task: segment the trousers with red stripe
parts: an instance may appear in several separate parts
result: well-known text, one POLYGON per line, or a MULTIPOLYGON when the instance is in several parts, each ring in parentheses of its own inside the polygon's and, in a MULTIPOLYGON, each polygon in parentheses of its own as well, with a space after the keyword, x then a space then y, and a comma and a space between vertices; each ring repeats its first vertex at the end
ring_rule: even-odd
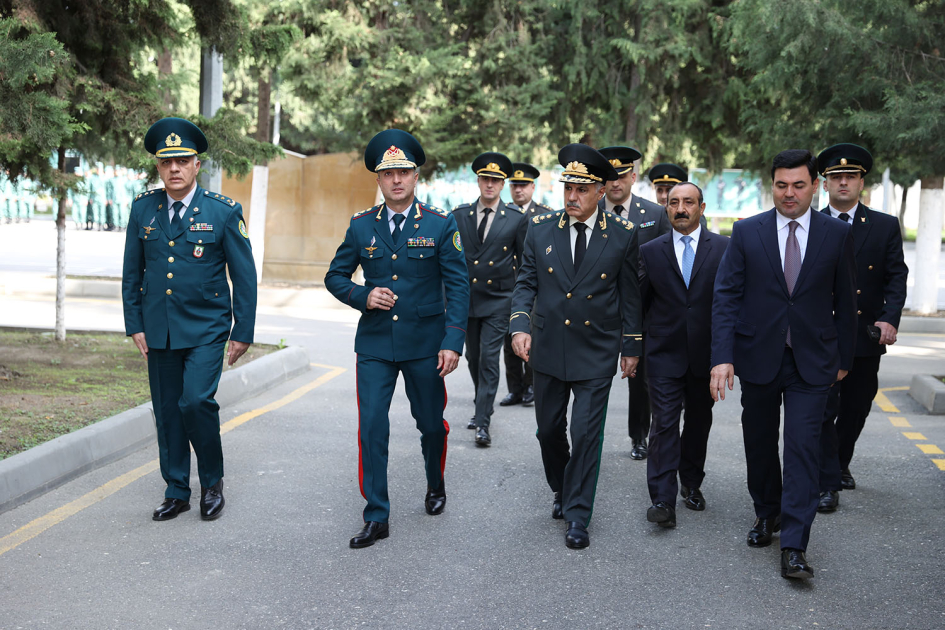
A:
POLYGON ((363 513, 364 521, 388 522, 390 510, 387 473, 390 430, 390 407, 398 376, 402 373, 412 416, 421 435, 420 440, 429 490, 442 489, 447 447, 448 425, 444 418, 447 396, 444 379, 439 376, 437 356, 406 361, 392 362, 359 353, 357 360, 357 390, 359 417, 359 479, 361 492, 367 503, 363 513))

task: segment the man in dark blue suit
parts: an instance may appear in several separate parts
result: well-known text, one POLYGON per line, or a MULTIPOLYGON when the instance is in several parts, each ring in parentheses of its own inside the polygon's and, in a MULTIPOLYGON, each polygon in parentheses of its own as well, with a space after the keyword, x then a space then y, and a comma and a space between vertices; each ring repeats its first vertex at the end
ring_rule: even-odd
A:
POLYGON ((647 512, 647 520, 663 527, 675 527, 676 521, 677 472, 682 485, 681 495, 687 508, 698 511, 705 510, 706 503, 700 488, 705 475, 704 469, 713 403, 709 390, 712 300, 716 273, 729 239, 706 230, 699 224, 705 208, 702 190, 694 184, 683 182, 674 186, 668 195, 667 205, 672 231, 647 243, 640 248, 640 282, 645 322, 644 333, 652 422, 650 427, 647 479, 652 505, 647 512), (680 415, 685 405, 685 423, 680 437, 680 415))
POLYGON ((852 490, 857 486, 849 468, 856 442, 864 426, 878 388, 878 373, 881 357, 886 351, 886 346, 895 343, 899 323, 906 296, 908 269, 904 261, 901 232, 897 218, 873 210, 858 201, 873 162, 871 154, 861 146, 843 143, 827 148, 818 157, 818 169, 824 177, 824 189, 828 193, 829 205, 820 212, 851 224, 856 262, 858 318, 853 368, 848 377, 830 391, 822 436, 821 493, 818 512, 833 512, 839 507, 839 489, 852 490))
POLYGON ((774 157, 772 172, 775 209, 735 223, 731 241, 718 270, 712 314, 712 369, 710 386, 714 400, 723 398, 726 384, 731 389, 738 374, 742 392, 742 423, 748 471, 748 485, 757 517, 748 535, 749 547, 769 546, 773 532, 781 530, 781 576, 806 579, 814 576, 805 554, 818 501, 821 427, 829 389, 852 368, 857 317, 853 241, 850 226, 810 208, 817 181, 816 158, 807 150, 786 150, 774 157), (783 479, 778 450, 781 400, 784 404, 784 460, 783 479))

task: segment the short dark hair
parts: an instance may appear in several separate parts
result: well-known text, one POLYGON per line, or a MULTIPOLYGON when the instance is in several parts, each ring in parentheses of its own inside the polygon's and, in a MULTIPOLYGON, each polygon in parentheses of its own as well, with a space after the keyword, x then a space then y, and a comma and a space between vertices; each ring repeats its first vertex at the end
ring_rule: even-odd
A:
POLYGON ((782 168, 792 169, 802 166, 806 166, 809 172, 812 182, 816 180, 818 176, 817 163, 816 157, 808 150, 796 149, 783 150, 775 156, 772 163, 771 176, 773 181, 775 170, 782 168))
POLYGON ((690 181, 684 182, 679 182, 672 186, 668 194, 667 199, 672 195, 673 190, 679 186, 688 185, 692 186, 696 188, 698 192, 698 199, 700 205, 704 203, 704 195, 702 190, 699 186, 694 183, 690 181))

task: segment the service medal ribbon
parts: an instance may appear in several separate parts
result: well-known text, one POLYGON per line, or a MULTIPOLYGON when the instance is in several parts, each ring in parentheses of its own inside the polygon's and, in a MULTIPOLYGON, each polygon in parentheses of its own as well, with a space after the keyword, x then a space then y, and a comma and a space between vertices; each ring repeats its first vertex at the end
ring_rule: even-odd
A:
POLYGON ((418 237, 408 238, 407 243, 407 247, 435 247, 435 238, 418 237))
POLYGON ((656 223, 655 219, 654 221, 644 222, 646 223, 642 223, 639 225, 640 229, 654 226, 656 223))
POLYGON ((204 231, 213 231, 213 225, 205 223, 197 223, 190 226, 189 230, 193 232, 204 231))

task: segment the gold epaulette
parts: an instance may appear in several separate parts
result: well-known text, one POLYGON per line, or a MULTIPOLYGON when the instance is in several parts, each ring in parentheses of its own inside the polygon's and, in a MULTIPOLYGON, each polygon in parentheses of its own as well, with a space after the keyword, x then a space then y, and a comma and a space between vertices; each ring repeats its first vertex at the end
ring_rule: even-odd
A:
POLYGON ((359 218, 365 215, 373 212, 382 206, 378 205, 358 212, 354 214, 351 218, 354 219, 359 218))
POLYGON ((546 213, 537 216, 532 218, 532 222, 535 224, 539 224, 547 221, 553 219, 557 218, 563 213, 560 211, 554 211, 546 213))
POLYGON ((424 210, 434 213, 442 217, 448 217, 450 213, 445 210, 429 204, 423 203, 419 203, 420 207, 424 210))
POLYGON ((218 201, 232 207, 236 205, 236 201, 224 195, 205 190, 204 193, 205 197, 218 201))
POLYGON ((610 220, 615 222, 625 227, 628 231, 633 229, 635 227, 634 223, 617 215, 612 213, 608 213, 610 220))
POLYGON ((139 194, 135 197, 135 201, 138 201, 140 199, 159 192, 165 192, 164 188, 159 189, 154 189, 148 190, 139 194))

